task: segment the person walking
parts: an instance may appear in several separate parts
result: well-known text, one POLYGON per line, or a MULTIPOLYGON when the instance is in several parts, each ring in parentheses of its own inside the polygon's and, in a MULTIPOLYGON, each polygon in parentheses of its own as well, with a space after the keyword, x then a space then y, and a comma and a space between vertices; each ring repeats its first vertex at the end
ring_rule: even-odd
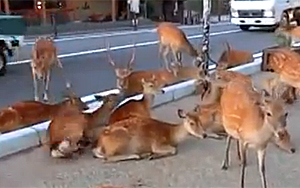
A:
POLYGON ((140 0, 129 0, 127 1, 129 6, 130 6, 130 12, 132 20, 132 24, 134 28, 134 30, 137 30, 138 20, 138 16, 140 12, 140 0))

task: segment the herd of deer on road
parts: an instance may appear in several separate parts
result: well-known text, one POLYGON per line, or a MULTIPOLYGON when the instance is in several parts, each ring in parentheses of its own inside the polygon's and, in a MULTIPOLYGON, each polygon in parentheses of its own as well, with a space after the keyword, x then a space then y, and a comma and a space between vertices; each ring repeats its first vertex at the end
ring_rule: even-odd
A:
POLYGON ((103 101, 103 105, 91 113, 82 112, 89 107, 72 91, 70 82, 66 80, 67 94, 65 100, 59 103, 49 104, 48 98, 50 71, 54 65, 59 67, 62 73, 63 67, 57 57, 57 49, 52 39, 39 37, 33 45, 31 66, 34 86, 34 100, 18 102, 0 111, 0 133, 4 133, 30 126, 39 122, 50 120, 50 124, 47 131, 47 137, 44 144, 49 146, 51 156, 56 158, 71 157, 75 153, 80 154, 84 149, 91 148, 94 157, 101 158, 107 162, 114 162, 126 160, 154 159, 177 154, 176 145, 185 139, 189 134, 202 139, 206 138, 221 139, 226 137, 226 154, 221 168, 225 170, 229 167, 228 157, 230 145, 232 138, 237 141, 237 153, 242 167, 240 187, 244 187, 244 178, 246 163, 246 149, 250 147, 256 149, 259 162, 259 169, 263 188, 267 187, 265 175, 265 158, 266 148, 269 142, 290 153, 294 153, 295 149, 291 143, 289 134, 286 128, 288 113, 285 108, 286 103, 291 104, 296 100, 297 90, 300 86, 300 55, 291 49, 285 47, 268 50, 266 60, 261 64, 262 71, 274 72, 275 78, 264 81, 265 89, 259 91, 254 85, 251 77, 240 73, 227 70, 227 68, 254 61, 251 52, 232 49, 227 42, 227 48, 218 59, 216 71, 210 75, 204 65, 196 66, 201 60, 201 52, 195 49, 188 40, 184 32, 172 24, 164 22, 159 24, 157 28, 159 39, 159 53, 164 57, 166 69, 133 71, 133 64, 135 56, 135 48, 132 54, 132 58, 125 67, 117 66, 109 54, 109 45, 108 49, 108 60, 113 67, 116 75, 117 85, 121 93, 104 96, 95 95, 96 100, 103 101), (176 125, 152 118, 151 111, 152 102, 156 94, 164 93, 163 87, 188 79, 196 79, 197 94, 201 103, 188 112, 178 108, 178 117, 182 119, 182 123, 176 125), (183 66, 182 61, 182 52, 185 52, 194 58, 194 66, 183 66), (121 100, 136 93, 143 93, 143 98, 139 100, 130 100, 120 106, 116 107, 121 100), (44 81, 43 103, 38 96, 38 85, 40 81, 44 81), (171 51, 175 59, 170 66, 167 57, 171 51))

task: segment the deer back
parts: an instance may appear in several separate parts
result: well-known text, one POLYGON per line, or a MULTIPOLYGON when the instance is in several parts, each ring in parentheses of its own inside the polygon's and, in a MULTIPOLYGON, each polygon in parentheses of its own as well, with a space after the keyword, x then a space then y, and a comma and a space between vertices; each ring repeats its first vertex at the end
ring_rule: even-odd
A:
POLYGON ((162 22, 164 23, 160 23, 157 28, 157 32, 159 37, 159 40, 162 45, 166 45, 171 47, 174 51, 184 50, 191 55, 191 56, 196 57, 198 56, 198 52, 194 48, 188 40, 184 32, 180 29, 171 23, 167 22, 162 22))

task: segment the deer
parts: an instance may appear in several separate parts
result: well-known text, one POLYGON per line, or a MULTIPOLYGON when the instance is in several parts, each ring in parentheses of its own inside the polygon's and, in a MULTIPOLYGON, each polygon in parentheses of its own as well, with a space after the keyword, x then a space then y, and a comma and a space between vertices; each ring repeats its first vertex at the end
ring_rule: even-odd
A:
POLYGON ((53 104, 49 104, 38 101, 30 100, 17 102, 10 106, 4 108, 0 110, 0 133, 6 133, 15 130, 27 127, 33 124, 49 120, 61 109, 67 106, 73 106, 77 107, 79 111, 87 110, 88 106, 78 97, 76 95, 73 91, 68 88, 68 95, 65 95, 65 99, 61 102, 53 104))
POLYGON ((157 25, 157 30, 159 45, 159 53, 163 58, 165 62, 165 68, 170 71, 169 65, 169 61, 168 63, 167 57, 170 52, 171 51, 174 57, 175 61, 182 65, 182 52, 185 52, 192 57, 193 57, 193 65, 197 66, 203 63, 203 56, 201 51, 194 48, 187 38, 184 32, 173 24, 169 22, 162 22, 157 25))
POLYGON ((155 84, 156 82, 156 78, 154 74, 151 80, 147 80, 147 82, 143 77, 141 80, 143 88, 143 98, 140 100, 130 100, 127 102, 123 104, 114 110, 111 114, 108 121, 108 124, 111 125, 116 122, 129 117, 133 115, 137 115, 142 116, 151 117, 151 108, 153 101, 154 98, 156 94, 163 94, 164 90, 160 87, 155 84))
POLYGON ((250 147, 256 150, 257 154, 262 187, 267 188, 267 183, 265 175, 265 163, 266 149, 273 136, 280 138, 280 133, 281 129, 286 127, 286 121, 288 114, 285 109, 284 102, 277 96, 270 96, 266 90, 262 90, 261 94, 256 90, 238 79, 234 79, 225 85, 223 91, 220 102, 221 106, 222 118, 224 129, 228 135, 226 141, 225 158, 222 164, 222 169, 225 170, 228 168, 228 156, 231 139, 233 138, 239 141, 239 145, 242 163, 241 166, 240 187, 244 187, 245 172, 246 166, 246 150, 250 147))
POLYGON ((201 81, 205 80, 206 77, 208 73, 207 72, 205 68, 205 64, 201 64, 199 67, 193 66, 184 66, 178 63, 174 62, 172 63, 171 64, 171 68, 170 66, 171 71, 175 76, 177 79, 177 81, 183 81, 191 79, 199 80, 201 81))
POLYGON ((288 85, 287 84, 280 81, 276 78, 268 78, 263 81, 263 85, 264 89, 273 95, 275 94, 281 96, 282 99, 288 104, 292 104, 297 98, 296 88, 293 87, 288 85))
POLYGON ((170 72, 165 70, 149 70, 133 71, 133 65, 135 57, 135 48, 133 51, 131 60, 128 62, 126 67, 118 66, 116 64, 110 55, 109 44, 107 46, 107 54, 109 62, 112 66, 114 69, 115 74, 117 79, 117 83, 116 84, 117 88, 121 90, 125 96, 130 96, 139 93, 143 92, 143 88, 141 80, 143 79, 147 80, 151 79, 154 74, 155 76, 159 87, 163 87, 170 84, 174 83, 176 81, 176 77, 170 72))
POLYGON ((94 133, 98 128, 102 128, 107 124, 107 120, 112 110, 115 106, 119 96, 116 94, 111 94, 106 96, 94 95, 95 99, 98 101, 103 101, 103 105, 91 113, 84 113, 73 107, 69 107, 61 109, 51 121, 47 131, 47 139, 49 137, 50 153, 53 158, 59 158, 70 157, 74 152, 82 149, 92 143, 96 140, 94 133))
POLYGON ((227 41, 225 43, 226 49, 224 50, 219 58, 218 63, 215 62, 216 65, 217 63, 217 67, 220 66, 223 68, 231 68, 236 66, 254 61, 253 55, 250 51, 232 49, 232 48, 227 41))
MULTIPOLYGON (((187 116, 201 122, 202 126, 202 127, 207 134, 208 136, 210 133, 210 137, 218 139, 224 136, 228 136, 224 128, 222 120, 222 115, 220 102, 216 102, 216 103, 205 105, 196 105, 196 107, 191 111, 187 113, 187 116)), ((291 142, 290 138, 290 134, 286 128, 282 128, 280 132, 279 133, 280 137, 278 138, 274 136, 272 137, 271 141, 275 146, 284 151, 288 153, 294 153, 296 150, 291 142)), ((241 162, 241 155, 239 149, 239 142, 237 139, 237 156, 239 161, 241 162)))
POLYGON ((43 100, 47 102, 48 102, 50 76, 52 67, 57 66, 59 69, 62 75, 66 81, 66 87, 69 87, 70 84, 65 77, 63 73, 63 67, 57 55, 57 49, 52 38, 48 37, 39 37, 35 40, 35 44, 33 46, 31 54, 32 58, 31 64, 30 64, 32 72, 33 81, 34 93, 34 99, 35 101, 39 101, 39 88, 38 81, 42 81, 42 79, 44 83, 43 100))
POLYGON ((147 158, 150 160, 176 155, 177 151, 176 146, 190 134, 201 139, 206 138, 206 134, 203 130, 199 122, 197 122, 187 117, 185 113, 182 109, 178 109, 177 112, 179 118, 183 119, 183 122, 177 125, 150 118, 149 117, 135 116, 117 122, 112 125, 110 125, 100 133, 97 146, 93 150, 94 157, 104 159, 105 162, 117 162, 129 160, 137 160, 147 158))
POLYGON ((277 76, 276 75, 277 80, 285 83, 297 89, 300 88, 300 62, 299 64, 300 59, 300 55, 296 52, 288 48, 282 47, 283 48, 274 49, 270 49, 266 51, 266 55, 264 55, 268 58, 264 58, 264 60, 261 65, 261 70, 263 71, 272 72, 276 74, 277 76))

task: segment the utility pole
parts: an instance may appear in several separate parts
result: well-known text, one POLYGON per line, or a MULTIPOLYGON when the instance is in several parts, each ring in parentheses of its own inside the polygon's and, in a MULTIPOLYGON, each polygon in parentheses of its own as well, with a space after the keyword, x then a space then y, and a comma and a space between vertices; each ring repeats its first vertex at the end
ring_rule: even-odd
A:
POLYGON ((211 4, 211 0, 203 0, 203 43, 202 47, 203 59, 203 63, 205 63, 206 70, 208 70, 209 64, 209 40, 210 24, 210 20, 211 4))

